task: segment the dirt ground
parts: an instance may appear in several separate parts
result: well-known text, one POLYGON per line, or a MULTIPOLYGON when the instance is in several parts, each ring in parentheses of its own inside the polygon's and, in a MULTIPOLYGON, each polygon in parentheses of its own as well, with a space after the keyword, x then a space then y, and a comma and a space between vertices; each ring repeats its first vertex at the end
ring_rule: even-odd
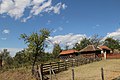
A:
MULTIPOLYGON (((104 74, 105 80, 111 80, 115 78, 120 76, 120 59, 113 59, 109 60, 103 60, 101 61, 88 64, 79 66, 80 67, 76 67, 74 68, 75 76, 75 80, 101 80, 101 68, 102 66, 104 70, 104 74)), ((72 68, 71 68, 67 71, 61 72, 57 74, 56 75, 58 80, 72 80, 72 68)), ((54 76, 53 77, 52 76, 53 80, 56 80, 54 76)))

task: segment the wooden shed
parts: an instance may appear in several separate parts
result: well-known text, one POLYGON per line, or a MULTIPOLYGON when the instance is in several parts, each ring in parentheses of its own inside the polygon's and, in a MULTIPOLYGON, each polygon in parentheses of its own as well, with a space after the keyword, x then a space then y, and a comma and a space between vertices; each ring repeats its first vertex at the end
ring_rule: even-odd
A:
POLYGON ((79 51, 79 54, 84 56, 85 57, 89 57, 93 58, 97 57, 101 54, 101 50, 93 45, 88 45, 88 46, 79 51))

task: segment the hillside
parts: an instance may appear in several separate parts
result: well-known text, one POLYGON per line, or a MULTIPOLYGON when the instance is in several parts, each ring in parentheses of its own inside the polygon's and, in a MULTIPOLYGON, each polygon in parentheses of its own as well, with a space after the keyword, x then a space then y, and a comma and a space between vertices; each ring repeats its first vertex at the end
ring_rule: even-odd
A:
POLYGON ((35 80, 31 75, 30 69, 24 68, 18 68, 20 69, 9 70, 4 72, 0 72, 0 80, 35 80))
MULTIPOLYGON (((101 61, 88 64, 79 66, 80 67, 75 67, 75 80, 101 80, 101 67, 105 68, 104 69, 105 80, 111 80, 120 76, 120 59, 113 59, 109 60, 105 60, 107 61, 103 60, 101 61)), ((11 70, 0 73, 0 80, 35 80, 31 75, 31 70, 27 68, 18 68, 20 69, 11 70)), ((59 73, 56 75, 58 80, 71 80, 71 67, 68 71, 64 71, 59 73)), ((53 80, 57 80, 54 77, 53 75, 53 80)))
MULTIPOLYGON (((107 61, 103 60, 101 61, 88 64, 79 66, 80 67, 75 67, 75 80, 101 80, 101 67, 105 68, 104 69, 105 80, 111 80, 115 78, 120 76, 120 59, 113 59, 111 60, 105 60, 107 61)), ((60 73, 56 75, 58 79, 59 80, 72 80, 71 73, 71 69, 67 70, 69 71, 65 71, 60 73)), ((54 80, 56 80, 55 77, 54 80)))

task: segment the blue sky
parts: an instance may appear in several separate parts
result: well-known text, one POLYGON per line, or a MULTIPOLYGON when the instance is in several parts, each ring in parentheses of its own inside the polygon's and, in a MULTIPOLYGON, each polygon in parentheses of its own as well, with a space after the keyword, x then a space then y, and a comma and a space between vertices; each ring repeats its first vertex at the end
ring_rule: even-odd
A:
POLYGON ((103 37, 107 37, 111 36, 117 39, 120 39, 120 0, 13 0, 0 0, 0 49, 7 48, 10 50, 12 55, 17 51, 27 47, 22 40, 19 39, 20 35, 20 34, 24 33, 29 34, 42 28, 46 28, 53 29, 53 31, 50 38, 53 43, 57 42, 60 43, 61 41, 61 45, 68 44, 68 45, 72 45, 82 39, 82 37, 89 37, 95 34, 99 34, 98 35, 103 37))

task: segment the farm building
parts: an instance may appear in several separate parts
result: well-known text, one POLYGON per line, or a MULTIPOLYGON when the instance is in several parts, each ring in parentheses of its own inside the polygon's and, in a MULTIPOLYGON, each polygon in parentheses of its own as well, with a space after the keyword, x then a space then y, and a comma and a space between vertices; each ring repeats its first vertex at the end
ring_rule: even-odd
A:
POLYGON ((72 58, 78 55, 78 51, 76 50, 70 49, 72 50, 64 50, 59 54, 59 58, 63 60, 67 59, 72 58))
POLYGON ((107 59, 107 54, 113 53, 112 52, 112 50, 106 46, 98 46, 98 47, 101 51, 101 56, 105 58, 103 59, 107 59))
POLYGON ((101 53, 101 50, 93 45, 88 45, 88 46, 79 51, 79 54, 84 56, 85 57, 89 57, 94 58, 98 57, 101 53))
POLYGON ((107 54, 112 52, 112 50, 106 46, 98 46, 99 49, 101 49, 101 53, 107 53, 107 54))

